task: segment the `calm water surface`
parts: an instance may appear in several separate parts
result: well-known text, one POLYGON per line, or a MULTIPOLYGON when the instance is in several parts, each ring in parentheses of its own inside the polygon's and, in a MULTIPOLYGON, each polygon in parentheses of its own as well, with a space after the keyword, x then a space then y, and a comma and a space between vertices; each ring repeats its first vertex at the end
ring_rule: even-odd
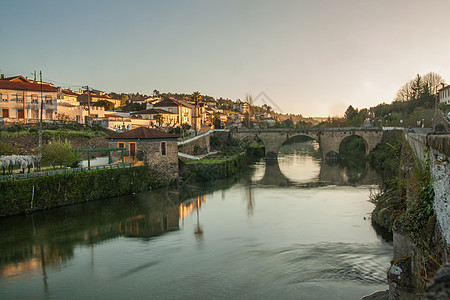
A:
POLYGON ((368 218, 373 206, 368 200, 371 191, 377 188, 378 176, 370 170, 349 171, 338 166, 322 165, 314 143, 301 143, 284 146, 277 163, 256 163, 246 173, 227 180, 210 182, 204 185, 186 185, 178 189, 165 189, 27 215, 0 219, 0 299, 289 299, 358 299, 377 290, 385 290, 387 286, 385 276, 392 254, 392 245, 377 235, 368 218))

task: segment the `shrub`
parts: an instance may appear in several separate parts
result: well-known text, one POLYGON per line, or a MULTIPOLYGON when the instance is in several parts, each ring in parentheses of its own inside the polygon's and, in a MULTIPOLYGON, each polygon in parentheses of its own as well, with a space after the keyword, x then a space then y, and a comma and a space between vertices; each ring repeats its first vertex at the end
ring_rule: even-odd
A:
POLYGON ((0 141, 0 155, 11 155, 16 154, 18 153, 18 149, 15 147, 8 144, 4 142, 0 141))
POLYGON ((51 165, 55 168, 57 164, 62 168, 63 165, 72 165, 80 161, 80 156, 72 151, 72 148, 69 141, 66 139, 63 143, 59 137, 58 139, 54 139, 51 143, 47 144, 42 147, 42 159, 43 163, 47 163, 51 165))

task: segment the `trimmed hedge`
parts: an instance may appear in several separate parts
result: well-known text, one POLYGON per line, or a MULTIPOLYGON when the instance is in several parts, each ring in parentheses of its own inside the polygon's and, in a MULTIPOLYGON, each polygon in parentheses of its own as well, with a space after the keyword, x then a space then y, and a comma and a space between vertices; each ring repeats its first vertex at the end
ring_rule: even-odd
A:
POLYGON ((60 206, 124 195, 156 188, 172 183, 161 177, 147 166, 141 166, 139 167, 112 169, 56 175, 21 180, 0 182, 0 216, 28 213, 39 210, 43 210, 60 206))

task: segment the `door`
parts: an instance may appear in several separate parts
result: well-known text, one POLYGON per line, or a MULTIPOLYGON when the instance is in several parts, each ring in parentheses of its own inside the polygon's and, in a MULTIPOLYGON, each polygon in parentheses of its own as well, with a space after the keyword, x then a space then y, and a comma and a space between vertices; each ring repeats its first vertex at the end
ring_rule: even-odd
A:
POLYGON ((9 110, 7 109, 2 109, 2 117, 5 118, 9 118, 9 110))
POLYGON ((131 142, 129 144, 129 156, 133 156, 132 157, 136 156, 136 143, 132 142, 131 142))
POLYGON ((24 110, 18 110, 18 118, 20 119, 24 119, 24 110))

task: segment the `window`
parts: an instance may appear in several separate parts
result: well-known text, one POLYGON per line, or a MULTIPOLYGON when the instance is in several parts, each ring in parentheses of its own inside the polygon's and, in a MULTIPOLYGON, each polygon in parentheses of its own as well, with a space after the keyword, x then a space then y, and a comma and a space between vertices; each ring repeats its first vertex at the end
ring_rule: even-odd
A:
POLYGON ((7 109, 2 109, 2 117, 5 118, 9 118, 9 110, 7 109))
POLYGON ((2 102, 7 102, 8 100, 7 94, 1 94, 0 92, 0 97, 2 102))
POLYGON ((38 103, 38 95, 34 94, 32 95, 31 96, 31 103, 36 104, 38 103))
POLYGON ((45 114, 47 120, 52 120, 53 118, 53 110, 50 109, 46 109, 45 114))
POLYGON ((18 118, 20 119, 24 119, 24 110, 23 109, 19 109, 17 113, 18 113, 18 118))
POLYGON ((166 156, 167 155, 166 142, 161 142, 161 154, 162 156, 166 156))
POLYGON ((118 142, 118 148, 125 148, 125 146, 124 142, 118 142))
POLYGON ((16 94, 16 102, 23 102, 23 95, 21 94, 16 94))
POLYGON ((39 110, 35 109, 33 110, 32 111, 32 119, 37 120, 39 119, 39 110))
POLYGON ((48 95, 46 95, 45 98, 45 103, 48 104, 52 104, 52 97, 48 95))

